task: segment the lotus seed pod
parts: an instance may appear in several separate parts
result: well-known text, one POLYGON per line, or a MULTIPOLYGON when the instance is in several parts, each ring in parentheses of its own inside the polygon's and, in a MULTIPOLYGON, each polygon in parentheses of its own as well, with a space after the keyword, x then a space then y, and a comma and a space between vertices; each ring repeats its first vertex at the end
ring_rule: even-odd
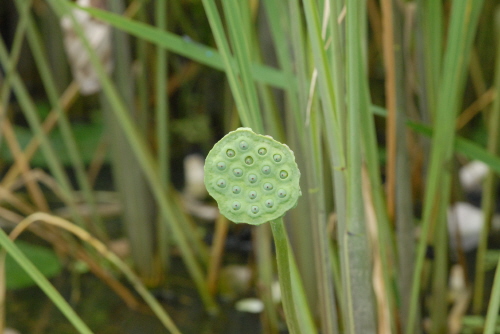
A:
POLYGON ((256 225, 279 218, 296 205, 301 193, 299 184, 300 172, 297 166, 293 152, 285 145, 278 142, 271 137, 256 134, 249 128, 240 128, 235 131, 229 133, 217 143, 209 153, 205 162, 205 184, 209 193, 217 201, 220 212, 230 220, 237 223, 246 223, 256 225))

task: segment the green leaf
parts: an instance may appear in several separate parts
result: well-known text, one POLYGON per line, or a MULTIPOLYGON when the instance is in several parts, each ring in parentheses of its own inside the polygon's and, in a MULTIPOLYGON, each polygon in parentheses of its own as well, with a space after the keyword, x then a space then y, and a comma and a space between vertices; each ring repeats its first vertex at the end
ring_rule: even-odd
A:
MULTIPOLYGON (((222 58, 218 51, 215 49, 196 42, 187 37, 183 37, 162 30, 137 21, 132 20, 109 12, 89 7, 87 8, 74 6, 89 13, 94 17, 99 19, 117 28, 134 36, 150 42, 167 50, 213 68, 220 70, 224 70, 224 66, 222 58)), ((252 64, 251 70, 255 80, 281 88, 285 88, 288 84, 288 80, 283 72, 274 68, 257 64, 252 64)))
MULTIPOLYGON (((34 245, 21 241, 14 242, 17 246, 24 254, 41 272, 45 277, 50 278, 55 276, 61 272, 62 267, 56 254, 51 250, 45 247, 34 245)), ((6 274, 6 283, 7 289, 19 289, 35 285, 35 283, 31 277, 19 265, 10 255, 7 255, 5 264, 6 274)))
MULTIPOLYGON (((89 163, 94 155, 97 148, 102 137, 103 130, 103 126, 101 122, 88 124, 74 124, 72 127, 73 132, 84 163, 89 163)), ((62 133, 56 129, 49 134, 49 139, 53 148, 57 153, 63 164, 68 166, 73 164, 67 151, 62 133)), ((23 148, 35 137, 32 131, 25 127, 15 126, 14 130, 18 141, 23 148)), ((35 167, 47 167, 47 163, 41 151, 38 151, 30 161, 30 164, 35 167)), ((11 153, 7 145, 2 145, 0 152, 0 158, 9 163, 13 163, 14 161, 11 153)))

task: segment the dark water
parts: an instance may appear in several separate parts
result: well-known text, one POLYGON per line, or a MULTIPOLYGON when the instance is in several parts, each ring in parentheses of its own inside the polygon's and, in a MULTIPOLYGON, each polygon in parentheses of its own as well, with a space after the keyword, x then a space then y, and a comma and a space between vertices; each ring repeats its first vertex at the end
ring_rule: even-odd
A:
MULTIPOLYGON (((71 277, 70 273, 65 273, 52 280, 55 286, 70 303, 81 318, 95 333, 106 334, 127 334, 168 333, 154 315, 148 311, 147 307, 140 311, 131 311, 119 297, 97 278, 90 274, 85 274, 76 279, 71 277), (80 294, 80 299, 71 303, 71 295, 80 294)), ((186 277, 176 276, 175 271, 171 274, 175 276, 168 288, 153 291, 183 334, 209 334, 213 333, 242 334, 250 334, 261 333, 261 329, 259 315, 239 312, 235 310, 232 303, 220 303, 221 311, 218 316, 210 316, 206 314, 194 288, 190 280, 186 277)), ((16 329, 21 333, 35 334, 40 333, 63 334, 77 332, 40 289, 37 286, 14 291, 8 291, 7 298, 8 302, 6 316, 7 326, 16 329)))

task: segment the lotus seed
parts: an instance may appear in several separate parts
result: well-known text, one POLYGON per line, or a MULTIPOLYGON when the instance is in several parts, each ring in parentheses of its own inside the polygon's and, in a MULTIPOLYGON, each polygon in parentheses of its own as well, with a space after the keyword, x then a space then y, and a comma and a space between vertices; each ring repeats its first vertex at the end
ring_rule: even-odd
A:
POLYGON ((241 141, 239 146, 240 146, 241 149, 244 150, 248 149, 249 146, 247 142, 245 141, 241 141))
POLYGON ((257 225, 273 220, 284 215, 289 210, 296 206, 297 201, 301 194, 299 182, 300 175, 293 152, 286 146, 276 141, 271 137, 255 134, 248 128, 241 128, 229 133, 215 145, 206 157, 204 181, 210 194, 218 202, 220 211, 224 216, 237 223, 247 223, 257 225))
POLYGON ((282 198, 286 197, 287 194, 285 190, 283 189, 279 189, 277 195, 278 193, 278 197, 282 198))
POLYGON ((217 185, 221 188, 225 188, 226 186, 226 181, 224 179, 220 179, 217 181, 217 185))
POLYGON ((221 161, 221 163, 220 161, 217 165, 217 168, 220 170, 225 170, 226 168, 226 163, 221 161))
POLYGON ((273 185, 270 183, 265 183, 263 187, 264 187, 265 190, 271 190, 273 189, 273 185))

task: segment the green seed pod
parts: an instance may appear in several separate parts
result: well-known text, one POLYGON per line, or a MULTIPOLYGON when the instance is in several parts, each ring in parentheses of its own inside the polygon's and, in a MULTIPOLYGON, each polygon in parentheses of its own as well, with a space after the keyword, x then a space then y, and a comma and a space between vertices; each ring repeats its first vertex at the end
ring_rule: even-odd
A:
POLYGON ((246 223, 256 225, 279 218, 296 205, 301 193, 299 184, 300 172, 297 166, 293 152, 286 146, 276 141, 270 137, 256 134, 249 128, 240 128, 235 131, 231 132, 219 141, 208 154, 205 164, 205 184, 210 194, 218 203, 220 212, 230 220, 237 223, 246 223))

